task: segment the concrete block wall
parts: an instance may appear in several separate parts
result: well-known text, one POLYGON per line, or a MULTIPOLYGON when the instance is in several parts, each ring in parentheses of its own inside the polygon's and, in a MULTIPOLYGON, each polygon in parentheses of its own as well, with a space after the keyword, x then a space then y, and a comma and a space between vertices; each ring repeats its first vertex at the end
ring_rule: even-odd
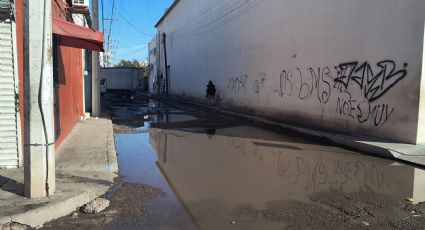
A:
POLYGON ((217 100, 220 105, 246 109, 273 118, 346 133, 366 135, 411 143, 425 143, 424 122, 420 122, 424 112, 420 105, 422 78, 425 8, 425 0, 273 0, 269 1, 257 0, 181 0, 157 26, 158 33, 167 33, 167 54, 170 67, 170 93, 205 99, 205 87, 210 79, 216 84, 218 91, 217 100))
POLYGON ((144 88, 142 80, 143 80, 143 70, 140 68, 128 68, 113 67, 109 68, 101 68, 99 74, 101 79, 106 79, 106 86, 107 90, 135 90, 144 88))

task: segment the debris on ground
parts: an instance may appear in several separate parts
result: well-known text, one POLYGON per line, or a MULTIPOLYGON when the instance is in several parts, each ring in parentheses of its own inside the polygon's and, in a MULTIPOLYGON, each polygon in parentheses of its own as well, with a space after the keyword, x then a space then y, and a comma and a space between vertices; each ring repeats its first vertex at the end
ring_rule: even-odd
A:
POLYGON ((102 198, 96 198, 96 199, 88 203, 82 207, 81 207, 80 211, 87 214, 92 214, 99 213, 106 209, 108 206, 109 208, 110 201, 102 198))
MULTIPOLYGON (((5 224, 2 226, 0 225, 2 230, 26 230, 30 228, 28 226, 17 223, 7 223, 9 224, 5 224)), ((37 227, 36 229, 38 229, 37 227)))
POLYGON ((161 189, 142 184, 138 184, 125 182, 121 185, 121 189, 115 192, 112 198, 112 203, 111 208, 118 210, 121 216, 121 219, 131 218, 135 219, 144 217, 150 213, 151 211, 146 201, 154 199, 157 197, 162 197, 166 195, 161 189))
POLYGON ((131 134, 136 133, 135 129, 132 128, 125 125, 114 125, 114 133, 123 134, 131 134))

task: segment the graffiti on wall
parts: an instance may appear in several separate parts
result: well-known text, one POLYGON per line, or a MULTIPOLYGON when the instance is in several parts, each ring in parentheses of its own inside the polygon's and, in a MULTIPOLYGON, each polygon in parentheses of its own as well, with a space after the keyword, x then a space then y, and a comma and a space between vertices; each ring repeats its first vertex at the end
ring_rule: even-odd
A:
POLYGON ((330 67, 319 68, 316 70, 310 67, 303 72, 300 68, 296 68, 296 72, 285 70, 283 70, 280 74, 275 80, 275 88, 273 92, 277 95, 283 98, 286 97, 290 97, 294 96, 302 100, 308 100, 314 97, 321 103, 327 104, 331 95, 331 86, 333 79, 331 75, 330 67))
MULTIPOLYGON (((380 101, 388 92, 407 76, 407 63, 400 64, 390 60, 383 60, 374 64, 358 61, 341 63, 333 67, 326 66, 320 67, 312 67, 302 68, 298 67, 292 70, 284 69, 278 74, 273 73, 274 79, 274 86, 273 90, 268 92, 284 100, 288 99, 313 102, 326 108, 331 107, 335 114, 345 120, 352 120, 360 124, 366 124, 380 127, 384 125, 388 122, 395 111, 394 105, 380 101)), ((228 84, 228 89, 237 94, 242 92, 246 95, 249 78, 247 74, 241 74, 237 77, 230 78, 228 84)), ((258 98, 258 103, 260 103, 260 99, 259 95, 264 91, 264 83, 268 73, 262 72, 260 76, 252 80, 252 88, 253 92, 258 98)))
POLYGON ((316 192, 329 189, 336 190, 342 190, 347 185, 357 185, 360 191, 369 192, 386 190, 389 188, 389 184, 385 176, 384 170, 379 166, 373 163, 360 160, 345 159, 334 159, 328 162, 319 160, 318 161, 306 160, 303 157, 292 154, 287 154, 280 150, 273 151, 274 158, 277 164, 276 169, 279 176, 288 180, 295 186, 300 186, 306 191, 316 192))
POLYGON ((381 97, 407 75, 407 63, 403 63, 403 68, 398 69, 396 63, 390 60, 385 60, 377 63, 375 68, 366 62, 359 64, 359 62, 343 63, 334 68, 337 70, 337 76, 334 81, 335 83, 335 87, 341 90, 349 90, 350 85, 358 86, 364 92, 364 96, 369 102, 373 102, 381 97))
POLYGON ((228 79, 228 89, 234 92, 242 92, 246 93, 247 88, 246 88, 248 77, 248 75, 246 74, 240 74, 240 76, 234 77, 228 79))
POLYGON ((252 85, 252 87, 253 91, 257 98, 257 103, 260 104, 260 95, 261 95, 263 90, 264 90, 265 83, 267 78, 267 73, 263 72, 261 72, 258 77, 259 78, 255 79, 252 85))

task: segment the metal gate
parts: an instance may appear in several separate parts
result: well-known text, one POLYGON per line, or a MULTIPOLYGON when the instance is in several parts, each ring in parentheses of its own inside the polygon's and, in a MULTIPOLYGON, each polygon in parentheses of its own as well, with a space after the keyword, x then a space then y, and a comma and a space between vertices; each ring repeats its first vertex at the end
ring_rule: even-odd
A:
POLYGON ((19 107, 18 99, 19 91, 17 67, 16 36, 16 25, 12 20, 8 19, 4 21, 0 21, 0 168, 15 168, 20 165, 21 147, 21 137, 19 107))

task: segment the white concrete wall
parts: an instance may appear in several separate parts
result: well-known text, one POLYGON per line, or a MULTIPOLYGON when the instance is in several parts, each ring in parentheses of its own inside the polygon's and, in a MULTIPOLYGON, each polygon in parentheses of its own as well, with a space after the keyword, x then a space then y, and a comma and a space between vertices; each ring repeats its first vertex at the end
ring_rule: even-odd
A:
POLYGON ((342 132, 355 133, 414 143, 425 143, 425 135, 418 136, 418 131, 423 129, 418 123, 424 34, 425 0, 231 0, 181 0, 158 27, 158 32, 167 34, 168 63, 171 67, 170 77, 171 93, 185 95, 204 100, 207 81, 212 79, 218 88, 218 101, 222 105, 248 109, 275 118, 342 132))
POLYGON ((142 80, 143 74, 143 70, 135 68, 101 68, 99 74, 101 79, 106 79, 106 86, 107 90, 121 90, 125 89, 130 90, 143 89, 143 85, 139 85, 141 84, 140 80, 142 80))

